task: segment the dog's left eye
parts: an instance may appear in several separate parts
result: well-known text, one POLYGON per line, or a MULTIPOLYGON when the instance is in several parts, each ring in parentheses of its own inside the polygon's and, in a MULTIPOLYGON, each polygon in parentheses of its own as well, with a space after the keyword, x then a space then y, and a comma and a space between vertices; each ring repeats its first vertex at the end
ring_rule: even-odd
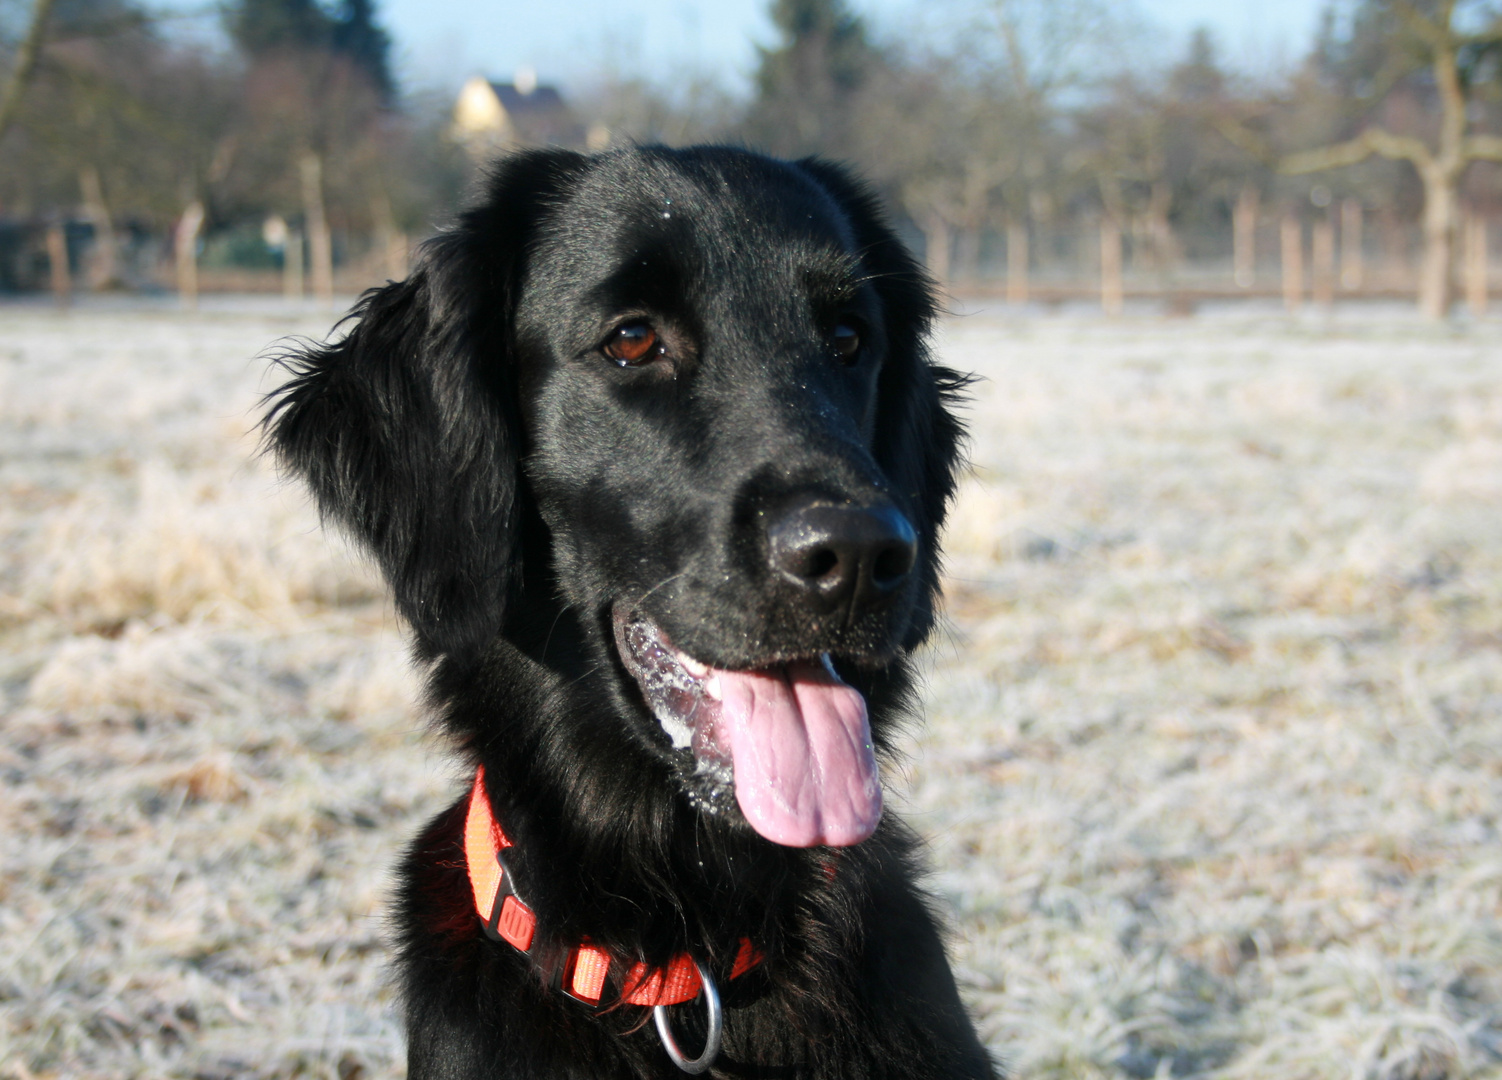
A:
POLYGON ((849 365, 855 362, 860 351, 861 341, 858 329, 851 322, 845 321, 836 325, 832 332, 830 340, 836 356, 842 363, 849 365))
POLYGON ((603 346, 603 353, 621 367, 640 365, 663 354, 665 350, 658 340, 655 330, 646 322, 631 322, 617 328, 603 346))

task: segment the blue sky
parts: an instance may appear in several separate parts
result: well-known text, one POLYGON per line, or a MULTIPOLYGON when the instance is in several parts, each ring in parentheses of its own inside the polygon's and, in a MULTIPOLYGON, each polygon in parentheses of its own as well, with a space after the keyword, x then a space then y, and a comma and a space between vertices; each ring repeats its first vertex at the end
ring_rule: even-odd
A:
MULTIPOLYGON (((380 17, 395 39, 400 70, 406 83, 451 88, 477 72, 504 79, 521 67, 534 67, 544 81, 576 82, 607 66, 667 83, 687 72, 716 74, 729 89, 743 88, 755 61, 754 44, 773 40, 766 0, 460 0, 382 0, 380 17)), ((1232 64, 1254 74, 1268 73, 1296 59, 1311 38, 1324 0, 1135 0, 1135 22, 1141 27, 1140 46, 1177 54, 1195 25, 1209 26, 1232 64)), ((850 0, 852 7, 866 17, 879 36, 898 39, 950 5, 941 0, 850 0)))

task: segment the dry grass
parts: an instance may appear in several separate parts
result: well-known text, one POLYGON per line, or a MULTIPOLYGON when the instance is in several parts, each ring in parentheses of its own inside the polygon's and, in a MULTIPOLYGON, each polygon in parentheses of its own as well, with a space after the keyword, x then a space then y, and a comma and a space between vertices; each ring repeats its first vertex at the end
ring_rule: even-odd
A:
MULTIPOLYGON (((1433 331, 1400 312, 1367 310, 1295 325, 1250 310, 1175 321, 973 315, 948 324, 945 358, 988 376, 975 393, 976 465, 951 529, 951 631, 934 652, 930 715, 905 778, 908 810, 934 843, 937 888, 954 909, 960 975, 989 1041, 1024 1077, 1427 1078, 1502 1077, 1502 350, 1491 327, 1433 331)), ((406 838, 461 782, 415 716, 399 631, 369 570, 324 538, 298 491, 279 487, 247 434, 264 371, 253 355, 277 335, 326 329, 267 300, 189 316, 166 310, 0 308, 0 940, 0 1077, 291 1075, 370 1078, 401 1073, 401 1035, 391 1011, 380 914, 390 869, 406 838)))
POLYGON ((1023 1076, 1456 1077, 1502 1074, 1502 854, 1497 813, 1502 806, 1502 354, 1490 328, 1441 333, 1386 312, 1359 311, 1334 324, 1228 314, 1172 323, 967 319, 950 324, 947 357, 988 377, 976 393, 976 464, 951 534, 953 636, 939 654, 928 729, 913 771, 912 804, 935 843, 941 889, 959 911, 961 961, 988 1036, 1023 1076))
POLYGON ((323 332, 329 321, 239 309, 192 317, 169 312, 4 310, 0 357, 0 705, 0 828, 6 837, 0 904, 0 1076, 382 1075, 400 1071, 402 1045, 383 971, 381 910, 390 866, 415 823, 447 795, 448 766, 421 737, 400 635, 373 574, 322 535, 312 509, 254 456, 253 411, 266 366, 253 356, 279 334, 323 332))

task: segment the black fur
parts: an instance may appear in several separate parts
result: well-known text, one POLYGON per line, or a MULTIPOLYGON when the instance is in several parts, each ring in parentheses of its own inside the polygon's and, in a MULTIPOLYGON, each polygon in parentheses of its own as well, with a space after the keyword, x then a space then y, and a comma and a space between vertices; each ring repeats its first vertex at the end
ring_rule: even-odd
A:
MULTIPOLYGON (((431 823, 403 866, 398 918, 411 1077, 677 1077, 642 1007, 590 1010, 547 986, 565 948, 587 937, 622 961, 658 964, 687 949, 716 972, 728 1009, 717 1075, 808 1077, 988 1077, 994 1073, 957 996, 934 917, 917 885, 916 838, 889 812, 868 841, 844 849, 782 847, 755 834, 735 807, 707 803, 684 751, 674 751, 617 656, 610 614, 623 604, 645 612, 691 655, 722 669, 757 667, 826 653, 868 702, 874 739, 884 758, 912 696, 906 654, 931 632, 938 592, 937 533, 953 487, 961 430, 948 406, 963 380, 930 362, 924 342, 936 309, 931 286, 865 188, 837 167, 817 161, 783 163, 733 149, 648 147, 594 156, 543 150, 502 160, 480 205, 426 247, 411 277, 362 297, 348 337, 288 357, 295 376, 274 395, 266 431, 279 460, 309 481, 322 509, 374 551, 430 670, 429 696, 444 726, 485 769, 494 810, 517 845, 509 856, 520 890, 540 916, 532 959, 484 936, 472 903, 462 855, 463 801, 431 823), (918 534, 917 562, 890 600, 832 618, 808 608, 768 571, 764 519, 809 493, 832 503, 894 505, 918 534), (629 317, 651 321, 668 353, 642 368, 619 368, 600 352, 612 329, 629 317), (829 352, 835 321, 858 325, 863 352, 847 367, 829 352), (765 964, 733 983, 725 975, 743 935, 765 952, 765 964)), ((670 1010, 689 1044, 702 1008, 689 1003, 670 1010)))

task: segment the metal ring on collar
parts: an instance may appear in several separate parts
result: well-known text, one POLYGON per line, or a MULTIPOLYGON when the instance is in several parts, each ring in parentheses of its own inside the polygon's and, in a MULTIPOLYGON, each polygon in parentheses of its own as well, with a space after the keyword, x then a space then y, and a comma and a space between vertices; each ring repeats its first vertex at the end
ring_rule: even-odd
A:
POLYGON ((664 1048, 675 1065, 686 1073, 694 1075, 703 1073, 712 1065, 719 1052, 723 1027, 722 1007, 716 986, 706 968, 695 959, 694 962, 700 976, 702 995, 706 1002, 708 1017, 708 1029, 704 1049, 698 1058, 689 1059, 682 1053, 673 1035, 666 1006, 660 1004, 653 1007, 654 1021, 664 1048))

